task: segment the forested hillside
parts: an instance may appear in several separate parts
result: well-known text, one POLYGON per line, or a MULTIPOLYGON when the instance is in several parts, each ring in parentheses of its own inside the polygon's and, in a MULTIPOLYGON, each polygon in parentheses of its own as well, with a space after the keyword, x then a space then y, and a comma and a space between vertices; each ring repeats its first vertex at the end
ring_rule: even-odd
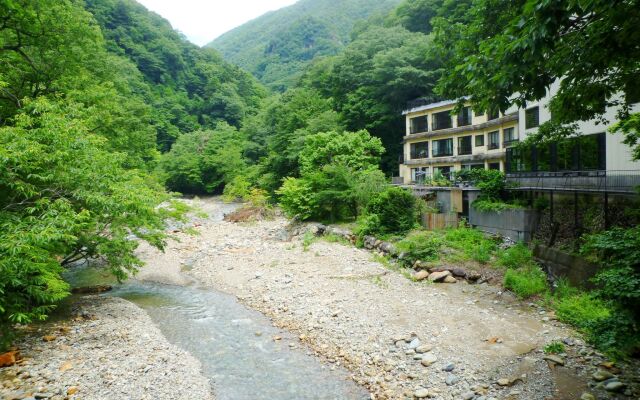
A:
POLYGON ((136 90, 152 108, 152 122, 157 131, 159 148, 166 152, 180 134, 203 128, 213 128, 221 120, 238 127, 244 117, 255 111, 265 92, 251 76, 239 68, 224 61, 214 49, 201 49, 187 41, 182 35, 175 31, 167 21, 132 0, 86 0, 86 7, 93 15, 102 29, 108 51, 133 62, 144 78, 141 82, 135 82, 136 90))
POLYGON ((226 59, 240 66, 253 74, 269 87, 281 91, 292 86, 302 71, 314 57, 337 54, 350 40, 350 35, 355 24, 374 15, 387 15, 401 0, 302 0, 293 5, 264 15, 223 35, 207 45, 220 51, 226 59))
POLYGON ((166 21, 130 0, 0 0, 0 197, 0 349, 11 340, 11 325, 44 318, 70 290, 60 275, 65 267, 85 259, 102 259, 120 279, 142 264, 133 254, 138 242, 131 240, 132 234, 158 247, 164 246, 164 218, 180 215, 173 207, 157 207, 170 198, 164 186, 164 176, 156 173, 162 151, 167 151, 175 140, 191 131, 209 128, 241 126, 243 118, 255 113, 265 92, 253 77, 225 61, 212 49, 200 50, 175 32, 166 21))

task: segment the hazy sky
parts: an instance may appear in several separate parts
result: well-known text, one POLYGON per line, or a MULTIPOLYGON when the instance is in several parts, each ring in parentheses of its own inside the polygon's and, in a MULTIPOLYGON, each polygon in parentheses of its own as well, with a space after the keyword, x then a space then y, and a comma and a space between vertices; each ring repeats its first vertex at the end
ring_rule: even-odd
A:
POLYGON ((203 45, 224 33, 236 27, 269 11, 278 9, 296 2, 296 0, 136 0, 149 9, 159 14, 171 22, 172 26, 183 33, 193 42, 199 45, 203 45))

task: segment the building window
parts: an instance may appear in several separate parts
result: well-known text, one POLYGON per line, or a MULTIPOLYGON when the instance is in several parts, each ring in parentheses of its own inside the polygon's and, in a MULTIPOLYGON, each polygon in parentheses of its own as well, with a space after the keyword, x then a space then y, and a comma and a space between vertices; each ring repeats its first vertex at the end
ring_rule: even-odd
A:
POLYGON ((428 158, 428 141, 423 142, 415 143, 410 144, 410 155, 411 159, 421 159, 428 158))
POLYGON ((553 172, 576 171, 606 170, 606 137, 604 133, 593 135, 589 135, 568 139, 545 145, 509 148, 506 157, 506 168, 509 173, 532 172, 553 172))
POLYGON ((420 167, 418 168, 412 168, 411 171, 411 181, 414 183, 422 184, 423 183, 429 178, 429 167, 420 167))
POLYGON ((527 109, 525 112, 525 128, 528 129, 535 128, 539 126, 539 107, 532 107, 534 108, 527 109))
POLYGON ((472 124, 472 112, 471 107, 464 107, 458 115, 457 119, 458 127, 467 126, 472 124))
POLYGON ((438 157, 453 156, 453 138, 448 139, 434 140, 432 143, 432 157, 438 157))
POLYGON ((450 111, 443 111, 445 112, 434 113, 432 116, 432 129, 433 131, 451 128, 452 126, 452 120, 450 111))
POLYGON ((497 119, 500 117, 500 113, 499 110, 495 109, 496 110, 490 110, 487 114, 487 120, 489 121, 497 119))
POLYGON ((483 164, 462 164, 461 168, 463 169, 461 170, 472 170, 481 169, 485 169, 485 165, 483 164))
POLYGON ((503 129, 503 138, 505 146, 512 144, 518 141, 519 140, 516 132, 515 128, 505 128, 507 129, 503 129))
POLYGON ((410 133, 413 134, 424 132, 428 132, 428 118, 425 114, 425 116, 416 117, 414 118, 410 118, 410 133))
POLYGON ((500 163, 498 162, 491 162, 493 163, 489 163, 488 168, 489 166, 489 170, 500 170, 500 163))
POLYGON ((499 149, 500 147, 499 131, 492 131, 494 132, 489 132, 488 137, 488 150, 499 149))
POLYGON ((479 135, 475 136, 475 146, 478 147, 484 146, 485 138, 484 133, 483 135, 479 135))
POLYGON ((459 137, 458 140, 458 155, 468 155, 472 154, 472 136, 465 136, 463 137, 459 137))

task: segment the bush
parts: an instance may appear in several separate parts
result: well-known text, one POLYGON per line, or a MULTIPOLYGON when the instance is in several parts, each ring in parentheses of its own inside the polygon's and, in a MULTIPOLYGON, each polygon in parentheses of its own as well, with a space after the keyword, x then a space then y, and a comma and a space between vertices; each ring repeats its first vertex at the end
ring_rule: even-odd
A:
POLYGON ((543 351, 547 354, 559 354, 564 352, 565 351, 565 347, 563 343, 557 341, 553 341, 545 346, 543 351))
POLYGON ((410 266, 415 260, 428 261, 434 261, 438 259, 439 253, 444 243, 441 236, 431 231, 419 231, 410 234, 404 239, 397 243, 396 247, 400 253, 406 253, 403 261, 406 266, 410 266))
POLYGON ((296 178, 286 178, 281 188, 276 192, 280 197, 280 204, 286 215, 290 217, 296 217, 302 220, 310 219, 316 211, 316 200, 314 194, 312 185, 308 182, 304 180, 296 178))
POLYGON ((389 187, 371 200, 366 209, 367 215, 375 215, 377 218, 377 226, 369 225, 370 234, 402 234, 407 232, 414 228, 418 219, 417 198, 408 190, 397 187, 389 187))
POLYGON ((455 229, 449 229, 444 231, 444 239, 448 247, 461 251, 465 259, 471 259, 483 264, 490 261, 497 247, 494 241, 486 237, 484 233, 473 228, 464 227, 460 227, 455 229))
POLYGON ((499 252, 498 257, 497 264, 510 269, 516 269, 525 266, 530 266, 534 265, 533 256, 531 251, 528 246, 522 243, 519 243, 503 251, 499 252))
POLYGON ((223 196, 223 200, 226 202, 240 201, 244 201, 248 200, 250 194, 251 188, 251 184, 246 177, 241 175, 235 177, 231 182, 224 187, 223 196))
POLYGON ((610 310, 606 303, 598 299, 591 295, 584 293, 577 293, 568 295, 563 297, 559 297, 554 303, 554 307, 559 320, 570 324, 580 328, 586 328, 600 320, 608 318, 610 314, 610 310))
POLYGON ((531 266, 519 269, 510 269, 506 271, 504 278, 504 286, 514 292, 519 297, 524 299, 539 294, 543 293, 548 289, 546 276, 542 270, 535 266, 531 266))

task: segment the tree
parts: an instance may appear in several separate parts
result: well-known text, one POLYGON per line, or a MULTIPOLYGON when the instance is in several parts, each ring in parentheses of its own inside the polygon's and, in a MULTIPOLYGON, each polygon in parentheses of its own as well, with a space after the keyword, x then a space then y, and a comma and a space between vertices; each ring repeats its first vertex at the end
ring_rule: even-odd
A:
POLYGON ((68 286, 60 276, 63 267, 83 259, 103 258, 114 274, 121 280, 143 264, 133 253, 139 242, 131 239, 132 234, 162 249, 163 243, 164 218, 170 210, 156 207, 169 197, 155 181, 143 172, 126 168, 126 154, 110 152, 106 139, 89 131, 84 121, 74 117, 74 110, 79 107, 40 99, 23 103, 22 112, 15 116, 16 126, 0 127, 0 277, 0 342, 6 342, 12 323, 25 323, 44 318, 57 302, 68 294, 68 286))
POLYGON ((560 124, 601 117, 608 107, 620 107, 620 120, 629 130, 622 130, 632 143, 638 134, 636 129, 623 123, 631 117, 628 106, 639 98, 640 90, 640 49, 637 45, 640 35, 636 28, 640 23, 640 4, 637 0, 619 1, 596 0, 592 1, 556 0, 537 1, 531 0, 482 0, 473 2, 466 14, 454 13, 449 17, 438 18, 434 21, 437 40, 440 50, 451 55, 447 63, 447 72, 438 85, 439 93, 450 98, 468 96, 478 112, 498 109, 503 111, 513 104, 522 107, 529 101, 542 99, 553 82, 560 81, 559 89, 552 101, 551 108, 554 122, 560 124))

